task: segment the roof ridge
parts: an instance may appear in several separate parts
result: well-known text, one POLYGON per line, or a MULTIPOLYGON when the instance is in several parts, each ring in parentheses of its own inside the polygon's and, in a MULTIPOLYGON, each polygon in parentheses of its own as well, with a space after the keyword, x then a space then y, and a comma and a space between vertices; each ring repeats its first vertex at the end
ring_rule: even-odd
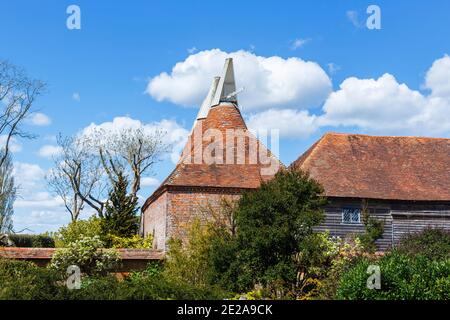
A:
POLYGON ((328 135, 339 136, 357 136, 373 138, 394 138, 421 139, 446 140, 450 140, 450 138, 438 137, 417 136, 406 136, 386 135, 373 135, 357 133, 351 133, 331 132, 326 132, 322 137, 321 139, 326 136, 328 135))

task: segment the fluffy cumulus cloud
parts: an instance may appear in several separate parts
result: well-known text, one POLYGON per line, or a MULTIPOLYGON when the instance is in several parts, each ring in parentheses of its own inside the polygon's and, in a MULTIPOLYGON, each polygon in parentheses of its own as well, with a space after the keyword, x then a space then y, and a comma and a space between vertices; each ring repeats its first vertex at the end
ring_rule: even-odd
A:
POLYGON ((51 120, 47 115, 37 112, 39 113, 34 113, 29 120, 31 124, 38 126, 46 126, 51 124, 51 120))
POLYGON ((279 110, 271 109, 259 113, 250 115, 247 122, 249 128, 257 132, 264 130, 280 130, 280 137, 289 137, 306 138, 318 129, 317 118, 315 115, 310 115, 307 110, 283 109, 279 110))
POLYGON ((16 232, 25 229, 29 232, 35 232, 54 231, 60 226, 69 222, 70 218, 63 206, 62 201, 58 198, 45 191, 46 190, 45 179, 46 171, 36 164, 19 162, 15 162, 13 173, 18 191, 18 198, 14 204, 15 215, 13 217, 16 232))
POLYGON ((172 69, 170 73, 164 72, 152 78, 149 82, 147 88, 148 94, 158 101, 169 101, 178 105, 198 107, 204 98, 214 76, 221 75, 224 60, 231 56, 234 60, 237 87, 245 87, 245 89, 239 96, 240 105, 246 110, 253 111, 274 108, 286 108, 290 107, 303 108, 311 108, 322 104, 332 90, 331 80, 326 73, 317 63, 303 60, 299 58, 263 57, 244 50, 228 53, 218 49, 212 49, 190 55, 187 59, 176 64, 172 69))
POLYGON ((340 84, 339 89, 331 93, 324 103, 321 112, 316 114, 311 114, 304 110, 271 110, 251 115, 249 119, 249 126, 253 128, 279 128, 281 136, 286 136, 302 138, 314 132, 322 127, 338 130, 342 127, 350 127, 362 132, 381 134, 408 135, 439 136, 450 136, 450 57, 446 55, 434 62, 426 74, 423 87, 430 92, 426 93, 411 89, 407 84, 399 83, 393 75, 387 73, 376 79, 361 79, 354 77, 347 78, 340 84))
POLYGON ((364 79, 350 78, 343 81, 338 91, 332 93, 323 106, 324 113, 319 121, 320 125, 344 126, 355 126, 371 132, 383 133, 437 136, 448 136, 450 132, 450 57, 446 55, 435 61, 427 72, 425 78, 424 87, 430 90, 429 94, 413 90, 406 85, 398 82, 393 75, 386 74, 377 79, 364 79))
POLYGON ((107 133, 116 133, 126 129, 141 129, 145 132, 151 134, 158 131, 164 134, 163 138, 163 142, 171 146, 172 150, 170 156, 173 162, 177 162, 180 154, 187 140, 189 132, 179 124, 176 121, 164 119, 158 122, 144 123, 139 120, 133 119, 129 117, 115 117, 112 121, 99 124, 92 123, 87 127, 82 130, 82 134, 89 135, 99 129, 103 130, 107 133))
POLYGON ((425 82, 425 87, 431 90, 433 97, 439 97, 450 98, 450 58, 447 54, 443 58, 436 60, 428 71, 426 75, 425 82))
POLYGON ((411 90, 404 84, 399 84, 393 76, 389 74, 385 74, 377 79, 360 79, 352 77, 343 81, 338 91, 332 93, 323 106, 324 115, 322 116, 323 124, 335 126, 341 125, 348 126, 356 126, 371 129, 399 129, 406 128, 410 125, 408 121, 424 109, 426 102, 425 97, 417 91, 411 90))
POLYGON ((62 150, 62 148, 58 146, 52 145, 45 145, 41 147, 38 152, 39 156, 46 158, 51 158, 60 154, 62 150))

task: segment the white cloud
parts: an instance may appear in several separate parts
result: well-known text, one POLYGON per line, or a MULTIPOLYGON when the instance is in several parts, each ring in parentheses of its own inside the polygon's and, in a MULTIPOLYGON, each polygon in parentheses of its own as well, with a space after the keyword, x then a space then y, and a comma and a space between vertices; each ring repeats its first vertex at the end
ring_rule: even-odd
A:
POLYGON ((428 71, 425 78, 425 87, 431 90, 433 97, 450 97, 450 58, 447 54, 444 57, 435 61, 432 66, 428 71))
POLYGON ((332 89, 331 81, 324 70, 316 63, 296 58, 285 59, 277 56, 267 57, 258 56, 250 52, 242 50, 228 53, 216 48, 191 55, 185 60, 176 64, 170 73, 164 72, 152 78, 148 83, 147 92, 158 101, 169 101, 179 105, 198 107, 206 94, 213 76, 220 75, 225 58, 230 57, 234 59, 237 86, 246 88, 239 96, 239 103, 246 110, 256 110, 276 108, 308 108, 321 105, 332 89))
POLYGON ((360 79, 352 77, 344 80, 340 86, 340 90, 332 93, 324 104, 323 109, 325 113, 322 118, 325 125, 340 126, 338 125, 351 126, 358 126, 363 128, 384 130, 395 129, 403 129, 409 126, 408 120, 424 110, 426 100, 420 92, 412 90, 404 84, 399 84, 393 76, 389 74, 385 74, 377 79, 360 79))
POLYGON ((79 93, 77 92, 76 92, 72 94, 72 99, 78 102, 80 102, 81 98, 79 93))
POLYGON ((315 115, 311 115, 305 110, 299 111, 291 109, 285 109, 279 110, 271 109, 250 116, 247 122, 250 129, 257 132, 261 130, 270 130, 274 129, 280 131, 280 137, 285 137, 306 138, 318 129, 317 118, 315 115))
POLYGON ((291 50, 295 50, 302 47, 312 39, 304 39, 298 38, 294 40, 293 39, 291 46, 291 50))
POLYGON ((152 178, 154 177, 143 177, 141 180, 141 186, 144 187, 157 186, 159 183, 158 179, 152 178))
POLYGON ((51 124, 51 120, 47 115, 38 112, 33 114, 30 119, 31 124, 38 126, 46 126, 51 124))
POLYGON ((52 157, 60 154, 62 150, 62 148, 58 146, 50 145, 45 145, 41 147, 38 152, 39 156, 46 158, 52 158, 52 157))
POLYGON ((34 232, 43 232, 49 230, 55 230, 60 226, 70 221, 70 215, 65 211, 62 201, 57 197, 51 195, 46 189, 45 176, 46 172, 39 165, 29 163, 15 162, 13 173, 18 190, 18 197, 14 203, 14 207, 15 213, 13 217, 15 230, 19 230, 27 228, 34 232))
MULTIPOLYGON (((22 150, 22 146, 13 136, 10 140, 9 145, 9 150, 13 153, 21 152, 22 150)), ((7 137, 7 135, 0 135, 0 146, 4 147, 6 143, 7 137)))
MULTIPOLYGON (((45 177, 45 172, 39 165, 35 164, 25 163, 19 162, 15 162, 14 165, 13 174, 15 178, 15 184, 19 187, 19 191, 24 190, 27 195, 29 193, 34 195, 41 185, 45 177)), ((24 194, 21 192, 22 196, 24 194)))
POLYGON ((406 84, 398 82, 393 75, 387 73, 376 79, 361 79, 354 77, 347 78, 341 84, 338 90, 329 95, 322 108, 322 112, 317 114, 310 114, 306 111, 284 110, 280 111, 274 110, 250 115, 249 126, 255 128, 279 128, 281 136, 297 137, 302 138, 322 127, 338 128, 343 127, 357 128, 361 131, 368 133, 402 135, 443 136, 450 136, 450 59, 447 55, 442 58, 436 60, 426 74, 424 87, 432 91, 429 95, 420 92, 409 88, 406 84))
POLYGON ((157 131, 165 133, 163 141, 173 147, 170 156, 173 162, 177 163, 180 154, 187 140, 189 132, 175 121, 164 119, 158 122, 144 123, 139 120, 133 119, 129 117, 116 117, 110 122, 105 122, 97 125, 93 123, 82 130, 82 134, 88 135, 98 129, 101 129, 107 132, 116 133, 124 129, 132 128, 136 129, 141 128, 144 132, 153 133, 157 131))

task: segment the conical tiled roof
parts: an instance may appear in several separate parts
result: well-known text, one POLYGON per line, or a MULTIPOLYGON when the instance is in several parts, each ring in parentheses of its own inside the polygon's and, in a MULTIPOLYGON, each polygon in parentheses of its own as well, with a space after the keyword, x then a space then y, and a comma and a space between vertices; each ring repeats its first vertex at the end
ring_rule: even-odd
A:
POLYGON ((206 118, 198 120, 178 162, 175 168, 168 177, 147 201, 144 208, 156 199, 163 190, 169 187, 181 187, 206 188, 204 187, 239 189, 253 189, 259 187, 262 181, 270 180, 282 164, 270 152, 247 128, 239 110, 234 103, 221 103, 211 108, 206 118))

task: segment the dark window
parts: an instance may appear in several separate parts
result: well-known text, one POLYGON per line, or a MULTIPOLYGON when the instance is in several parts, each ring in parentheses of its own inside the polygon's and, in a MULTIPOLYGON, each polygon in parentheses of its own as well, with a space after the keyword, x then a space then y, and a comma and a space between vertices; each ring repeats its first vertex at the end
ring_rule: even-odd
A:
POLYGON ((360 223, 361 214, 361 210, 358 208, 344 208, 342 212, 342 222, 345 223, 360 223))

